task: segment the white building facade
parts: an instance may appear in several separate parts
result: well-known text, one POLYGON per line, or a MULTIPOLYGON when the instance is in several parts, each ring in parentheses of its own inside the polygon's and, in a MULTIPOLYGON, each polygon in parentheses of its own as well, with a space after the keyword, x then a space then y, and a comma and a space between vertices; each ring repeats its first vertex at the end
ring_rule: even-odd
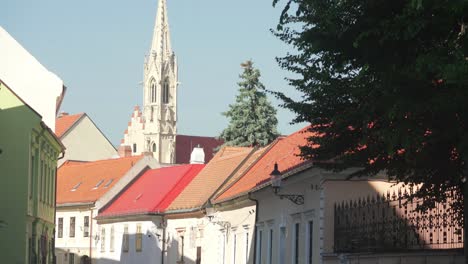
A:
POLYGON ((132 155, 138 155, 144 152, 152 152, 154 157, 161 163, 175 163, 175 144, 177 129, 177 102, 178 68, 176 58, 174 53, 171 47, 169 26, 168 21, 166 0, 159 0, 151 47, 149 53, 145 59, 144 67, 143 88, 143 105, 141 109, 136 106, 123 139, 120 145, 132 147, 132 155))

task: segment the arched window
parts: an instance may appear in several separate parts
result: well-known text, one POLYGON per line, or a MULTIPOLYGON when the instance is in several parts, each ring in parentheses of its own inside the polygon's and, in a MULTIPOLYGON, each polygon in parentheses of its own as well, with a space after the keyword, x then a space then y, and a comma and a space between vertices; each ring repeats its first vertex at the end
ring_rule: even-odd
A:
POLYGON ((162 100, 164 104, 168 104, 169 102, 169 80, 166 78, 163 84, 162 99, 162 100))
POLYGON ((154 142, 152 145, 152 152, 156 152, 156 145, 154 142))
POLYGON ((156 83, 154 79, 152 79, 150 83, 150 99, 151 97, 150 101, 153 103, 156 102, 156 83))

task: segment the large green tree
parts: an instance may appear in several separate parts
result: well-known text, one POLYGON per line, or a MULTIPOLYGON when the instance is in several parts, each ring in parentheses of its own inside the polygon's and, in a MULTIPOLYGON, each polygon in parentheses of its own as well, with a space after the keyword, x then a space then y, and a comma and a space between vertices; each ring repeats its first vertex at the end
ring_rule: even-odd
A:
POLYGON ((253 62, 249 60, 241 64, 243 71, 240 77, 241 81, 238 82, 239 88, 239 93, 236 98, 236 102, 229 105, 229 110, 223 113, 229 120, 228 127, 223 130, 218 138, 224 139, 225 145, 234 146, 264 146, 270 143, 278 136, 276 112, 275 108, 271 105, 266 96, 264 86, 260 81, 260 71, 253 67, 253 62))
POLYGON ((280 3, 283 10, 275 35, 295 47, 295 52, 278 59, 280 65, 299 76, 288 81, 303 94, 302 100, 294 100, 281 92, 276 94, 284 100, 284 106, 297 114, 295 121, 312 123, 310 130, 316 134, 309 139, 310 145, 302 147, 302 156, 322 160, 334 160, 333 165, 325 165, 337 170, 353 167, 361 168, 355 176, 373 175, 384 170, 390 179, 409 184, 421 184, 420 191, 416 192, 417 197, 426 197, 423 208, 429 207, 436 201, 445 201, 445 190, 452 187, 461 188, 467 176, 468 146, 468 42, 467 34, 468 1, 453 0, 285 0, 274 0, 273 5, 280 3), (312 142, 320 144, 319 148, 312 148, 312 142))

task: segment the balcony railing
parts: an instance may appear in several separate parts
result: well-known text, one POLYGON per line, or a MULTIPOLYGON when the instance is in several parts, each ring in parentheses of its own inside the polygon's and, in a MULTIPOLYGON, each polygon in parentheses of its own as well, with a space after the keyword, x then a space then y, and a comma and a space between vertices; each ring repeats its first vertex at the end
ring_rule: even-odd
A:
POLYGON ((422 200, 410 199, 407 191, 400 189, 396 192, 383 195, 375 195, 335 204, 334 213, 335 220, 334 233, 334 244, 335 252, 340 253, 346 252, 350 253, 367 252, 396 252, 416 250, 441 249, 452 249, 463 248, 463 230, 461 225, 457 222, 458 216, 455 210, 450 205, 452 201, 458 201, 463 198, 457 191, 449 191, 446 203, 436 203, 434 208, 425 212, 417 211, 417 206, 421 204, 422 200))

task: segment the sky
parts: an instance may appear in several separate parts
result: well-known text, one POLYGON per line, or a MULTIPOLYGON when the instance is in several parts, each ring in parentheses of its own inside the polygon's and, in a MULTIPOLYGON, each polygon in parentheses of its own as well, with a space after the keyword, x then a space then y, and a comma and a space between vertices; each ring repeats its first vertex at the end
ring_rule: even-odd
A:
MULTIPOLYGON (((0 24, 6 30, 48 69, 56 74, 64 81, 67 91, 61 110, 70 114, 86 112, 114 145, 119 145, 134 107, 142 104, 143 57, 149 52, 157 7, 157 0, 86 0, 74 1, 52 0, 6 0, 2 5, 0 24)), ((284 79, 292 75, 279 67, 274 59, 295 51, 270 33, 270 28, 275 28, 281 11, 280 7, 272 8, 272 0, 238 0, 234 1, 212 0, 167 0, 172 47, 177 57, 179 70, 177 134, 204 136, 217 136, 228 125, 228 120, 221 113, 228 110, 228 105, 235 101, 241 69, 240 64, 250 58, 262 74, 261 80, 267 89, 283 92, 297 99, 299 95, 284 79)), ((278 109, 278 132, 287 135, 299 129, 305 124, 290 125, 295 114, 278 106, 281 102, 269 96, 272 104, 278 109)))

